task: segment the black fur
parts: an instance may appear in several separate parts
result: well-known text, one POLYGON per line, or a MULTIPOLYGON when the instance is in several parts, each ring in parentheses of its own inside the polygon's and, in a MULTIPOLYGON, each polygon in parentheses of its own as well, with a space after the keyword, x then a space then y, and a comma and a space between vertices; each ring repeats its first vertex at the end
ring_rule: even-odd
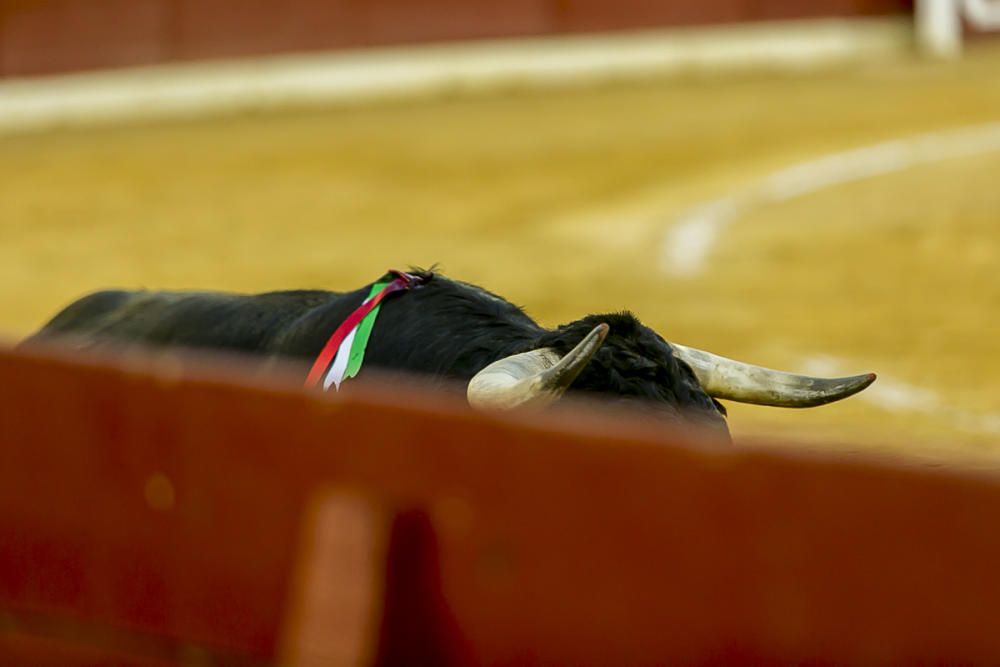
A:
MULTIPOLYGON (((508 355, 546 346, 565 354, 601 321, 610 325, 610 333, 599 351, 573 384, 571 390, 650 407, 668 416, 689 418, 725 429, 724 409, 704 392, 688 365, 675 358, 667 342, 628 312, 589 316, 551 330, 543 329, 517 306, 481 288, 425 271, 416 271, 424 284, 405 293, 390 295, 383 304, 365 355, 365 367, 418 373, 437 378, 466 381, 491 362, 508 355)), ((84 297, 67 307, 30 340, 70 335, 90 347, 121 344, 222 350, 312 362, 331 334, 369 294, 370 285, 353 292, 288 291, 251 295, 204 292, 103 291, 84 297)))

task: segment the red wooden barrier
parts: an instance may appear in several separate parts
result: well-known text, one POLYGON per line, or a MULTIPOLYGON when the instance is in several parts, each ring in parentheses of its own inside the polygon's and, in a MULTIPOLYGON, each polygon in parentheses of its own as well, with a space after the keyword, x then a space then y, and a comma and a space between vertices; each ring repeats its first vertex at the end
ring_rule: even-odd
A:
POLYGON ((1000 480, 993 474, 913 468, 857 457, 796 456, 763 448, 720 448, 666 432, 659 423, 586 411, 496 417, 474 414, 458 402, 395 384, 393 389, 360 383, 338 397, 308 395, 292 382, 264 381, 238 368, 129 358, 106 364, 49 353, 0 351, 0 664, 136 663, 435 664, 633 664, 822 661, 832 662, 1000 662, 1000 634, 994 629, 1000 589, 1000 480))
POLYGON ((559 34, 794 18, 839 17, 905 14, 912 10, 913 0, 704 0, 697 2, 678 0, 512 0, 501 2, 483 0, 319 0, 0 0, 0 76, 18 76, 198 59, 455 40, 559 34))

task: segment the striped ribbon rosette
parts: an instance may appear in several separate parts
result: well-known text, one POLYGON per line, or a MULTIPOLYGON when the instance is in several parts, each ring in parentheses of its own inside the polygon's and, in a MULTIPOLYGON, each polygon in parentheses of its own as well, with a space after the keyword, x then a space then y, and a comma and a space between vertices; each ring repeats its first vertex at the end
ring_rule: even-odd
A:
POLYGON ((391 293, 407 290, 420 284, 420 277, 391 269, 377 282, 372 285, 369 295, 357 309, 334 331, 315 361, 305 381, 305 387, 315 387, 321 385, 325 392, 333 385, 339 391, 340 384, 348 378, 355 377, 361 368, 367 345, 383 300, 391 293))

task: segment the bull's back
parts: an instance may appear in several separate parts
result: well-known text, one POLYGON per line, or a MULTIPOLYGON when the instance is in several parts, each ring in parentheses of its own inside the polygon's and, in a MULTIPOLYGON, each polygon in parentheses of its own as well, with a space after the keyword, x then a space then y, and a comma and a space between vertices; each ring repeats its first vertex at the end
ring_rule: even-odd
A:
POLYGON ((70 335, 77 336, 85 336, 96 328, 120 307, 134 297, 137 292, 125 290, 103 290, 77 299, 59 312, 28 340, 70 335))
POLYGON ((82 297, 65 308, 25 343, 41 339, 61 338, 83 347, 134 345, 165 347, 205 348, 244 352, 260 352, 265 350, 268 342, 283 326, 332 298, 333 293, 308 290, 249 295, 208 292, 177 292, 105 290, 82 297))

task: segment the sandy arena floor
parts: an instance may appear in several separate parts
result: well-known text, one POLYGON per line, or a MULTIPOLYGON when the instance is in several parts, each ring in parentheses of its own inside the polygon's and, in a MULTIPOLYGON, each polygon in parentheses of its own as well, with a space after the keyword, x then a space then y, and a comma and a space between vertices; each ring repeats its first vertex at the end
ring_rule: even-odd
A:
POLYGON ((631 309, 665 337, 757 363, 791 369, 881 373, 882 379, 866 394, 838 405, 800 412, 734 405, 730 421, 735 437, 764 433, 930 456, 1000 455, 1000 150, 941 160, 754 205, 732 218, 710 247, 700 273, 676 276, 669 265, 670 231, 692 206, 746 190, 776 170, 834 152, 911 135, 1000 121, 1000 49, 980 47, 959 65, 907 62, 811 75, 652 81, 583 90, 402 102, 373 106, 0 138, 0 330, 15 338, 29 332, 75 296, 103 286, 186 287, 253 290, 299 287, 355 288, 388 268, 440 263, 446 272, 500 292, 549 325, 601 310, 631 309))

